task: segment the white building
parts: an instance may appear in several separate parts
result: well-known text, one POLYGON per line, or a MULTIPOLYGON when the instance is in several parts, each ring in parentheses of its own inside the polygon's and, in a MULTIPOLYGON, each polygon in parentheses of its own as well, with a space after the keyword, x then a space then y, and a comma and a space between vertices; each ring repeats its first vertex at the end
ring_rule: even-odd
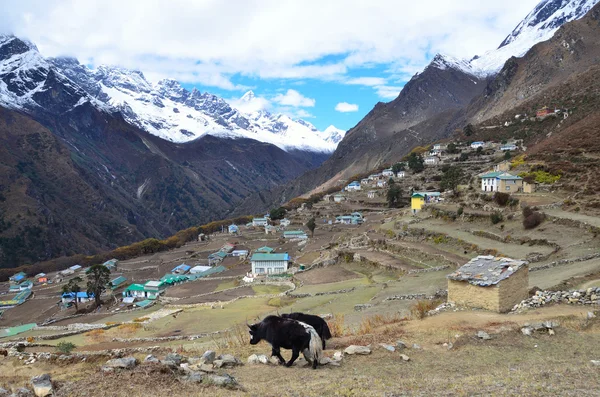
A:
POLYGON ((376 196, 376 192, 374 191, 369 191, 368 194, 368 198, 371 199, 375 198, 376 196))
POLYGON ((289 256, 287 253, 275 254, 270 253, 268 254, 258 253, 254 253, 251 258, 252 274, 274 274, 283 273, 288 270, 289 260, 289 256))
POLYGON ((289 226, 291 223, 291 221, 289 219, 285 218, 280 220, 280 226, 285 227, 289 226))
POLYGON ((387 186, 387 181, 383 180, 379 180, 378 182, 377 180, 377 187, 382 188, 383 188, 387 186))
POLYGON ((436 156, 429 156, 424 159, 424 163, 427 165, 436 165, 440 163, 440 158, 436 156))
POLYGON ((385 169, 382 171, 382 175, 385 177, 392 177, 394 174, 391 168, 387 168, 389 169, 385 169))
POLYGON ((478 149, 476 148, 482 147, 482 149, 485 145, 485 143, 481 141, 479 141, 471 143, 470 147, 473 149, 478 149))
POLYGON ((190 274, 195 274, 202 273, 208 270, 212 269, 212 267, 210 266, 206 266, 198 265, 190 269, 190 274))
POLYGON ((358 181, 354 181, 350 183, 346 188, 347 191, 360 191, 361 189, 361 185, 358 181))
POLYGON ((268 219, 266 218, 253 218, 252 222, 252 226, 264 226, 268 225, 268 219))
POLYGON ((397 178, 404 178, 405 176, 405 171, 399 171, 397 174, 397 178))
POLYGON ((346 199, 343 195, 339 194, 336 194, 334 197, 334 202, 338 203, 342 203, 341 202, 346 200, 346 199))

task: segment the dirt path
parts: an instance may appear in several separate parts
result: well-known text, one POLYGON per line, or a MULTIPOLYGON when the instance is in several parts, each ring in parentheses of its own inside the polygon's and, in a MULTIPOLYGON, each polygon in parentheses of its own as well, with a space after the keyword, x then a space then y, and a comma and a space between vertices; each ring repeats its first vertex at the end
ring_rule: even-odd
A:
POLYGON ((468 257, 464 257, 450 252, 439 249, 427 244, 422 244, 405 241, 393 241, 392 243, 396 245, 402 246, 407 248, 416 249, 424 252, 431 255, 438 255, 442 256, 448 260, 462 266, 470 259, 468 257))
POLYGON ((420 268, 406 262, 402 260, 385 253, 372 251, 362 250, 356 250, 355 252, 359 254, 363 257, 370 261, 378 263, 386 267, 403 270, 409 270, 418 269, 420 268))
POLYGON ((558 209, 548 209, 544 211, 548 215, 560 218, 570 219, 576 221, 583 222, 596 227, 600 227, 600 218, 577 213, 569 212, 558 209))

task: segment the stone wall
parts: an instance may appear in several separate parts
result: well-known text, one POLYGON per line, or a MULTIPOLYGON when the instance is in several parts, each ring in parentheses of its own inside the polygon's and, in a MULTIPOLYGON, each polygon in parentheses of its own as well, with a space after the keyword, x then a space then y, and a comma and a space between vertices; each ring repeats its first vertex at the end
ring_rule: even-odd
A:
POLYGON ((473 285, 465 281, 448 280, 448 302, 453 302, 459 306, 464 306, 476 308, 481 308, 498 312, 499 310, 499 290, 498 285, 487 287, 482 287, 473 285))
POLYGON ((518 303, 528 298, 529 281, 528 276, 528 266, 524 266, 508 278, 499 283, 499 312, 503 313, 508 312, 518 303))

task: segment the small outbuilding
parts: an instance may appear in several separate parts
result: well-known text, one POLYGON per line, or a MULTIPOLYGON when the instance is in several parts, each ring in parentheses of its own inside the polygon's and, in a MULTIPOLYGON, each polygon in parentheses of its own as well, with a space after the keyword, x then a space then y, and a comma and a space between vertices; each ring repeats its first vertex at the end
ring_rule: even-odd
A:
POLYGON ((529 283, 528 276, 528 262, 490 255, 488 256, 478 256, 448 276, 448 301, 461 306, 480 308, 502 313, 510 311, 515 305, 528 298, 529 283))

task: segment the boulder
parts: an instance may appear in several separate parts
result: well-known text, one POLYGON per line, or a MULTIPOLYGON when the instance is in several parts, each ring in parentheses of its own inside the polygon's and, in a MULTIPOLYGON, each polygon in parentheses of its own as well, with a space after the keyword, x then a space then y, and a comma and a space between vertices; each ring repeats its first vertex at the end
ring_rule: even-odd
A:
POLYGON ((421 346, 415 343, 415 344, 412 345, 412 349, 418 349, 416 350, 422 349, 421 346))
POLYGON ((407 362, 410 361, 410 357, 404 354, 401 354, 400 356, 402 360, 407 362))
POLYGON ((600 360, 590 360, 591 364, 595 366, 600 366, 600 360))
POLYGON ((395 352, 396 348, 393 346, 388 344, 384 344, 382 343, 378 345, 382 346, 381 347, 391 352, 395 352))
POLYGON ((522 327, 521 330, 522 334, 527 336, 531 336, 533 332, 533 328, 532 328, 528 326, 524 326, 526 327, 522 327))
POLYGON ((555 335, 555 331, 553 329, 549 329, 548 332, 549 335, 551 336, 555 335))
POLYGON ((347 347, 344 351, 345 354, 351 355, 358 354, 362 355, 366 355, 371 353, 371 349, 367 346, 352 345, 347 347))
POLYGON ((333 356, 333 360, 338 361, 342 361, 343 357, 343 352, 339 351, 336 351, 333 356))
POLYGON ((594 312, 589 311, 588 313, 587 311, 587 319, 589 320, 595 318, 596 316, 594 312))
POLYGON ((112 368, 119 368, 130 369, 134 368, 137 364, 137 361, 135 357, 128 356, 130 357, 118 358, 109 360, 105 363, 105 367, 112 368))
POLYGON ((242 365, 242 362, 238 359, 232 355, 228 354, 223 354, 225 355, 220 355, 217 360, 214 360, 213 364, 215 368, 230 367, 236 366, 238 365, 242 365))
POLYGON ((53 392, 53 388, 50 375, 48 374, 44 374, 39 376, 33 377, 31 380, 32 387, 34 392, 37 397, 45 397, 51 395, 53 392))
POLYGON ((175 363, 178 367, 184 360, 184 356, 183 358, 180 354, 174 353, 168 353, 165 358, 165 361, 171 361, 175 363))
POLYGON ((216 357, 216 353, 214 351, 210 350, 208 350, 202 355, 202 359, 204 359, 204 362, 208 364, 213 363, 216 357))
POLYGON ((487 333, 484 331, 479 330, 477 334, 477 337, 484 340, 488 340, 491 339, 491 336, 487 333))
POLYGON ((402 350, 408 347, 407 346, 406 343, 401 340, 398 340, 396 343, 396 349, 401 350, 402 350))
POLYGON ((205 374, 198 372, 192 372, 183 378, 185 382, 196 383, 201 383, 203 382, 205 378, 205 374))
POLYGON ((224 387, 228 387, 237 386, 238 384, 236 380, 231 376, 227 374, 222 374, 224 375, 208 375, 205 377, 206 383, 209 383, 217 386, 224 387))
POLYGON ((7 390, 1 387, 0 388, 0 397, 6 397, 10 395, 11 394, 10 391, 7 390))

